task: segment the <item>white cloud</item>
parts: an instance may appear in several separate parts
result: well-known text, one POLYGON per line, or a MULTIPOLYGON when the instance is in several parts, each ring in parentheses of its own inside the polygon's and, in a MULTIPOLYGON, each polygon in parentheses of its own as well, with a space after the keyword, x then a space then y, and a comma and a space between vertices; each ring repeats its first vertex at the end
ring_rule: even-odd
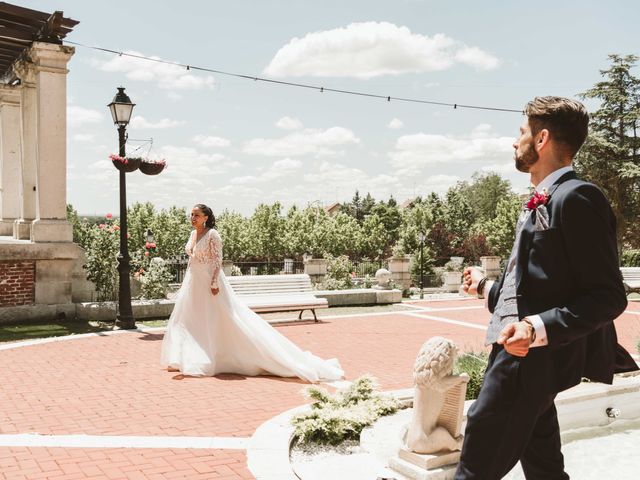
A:
POLYGON ((298 174, 302 166, 302 162, 298 160, 286 158, 275 162, 263 173, 259 175, 252 175, 233 178, 230 183, 234 185, 253 185, 272 182, 272 181, 298 174))
POLYGON ((317 129, 307 129, 289 134, 284 137, 276 139, 267 139, 259 138, 251 140, 245 144, 243 151, 250 154, 270 156, 296 156, 312 154, 318 156, 326 155, 331 157, 340 153, 335 147, 358 144, 360 141, 351 130, 341 127, 332 127, 325 130, 317 129))
POLYGON ((481 167, 481 170, 485 172, 493 172, 501 174, 509 174, 518 172, 515 166, 515 162, 512 158, 512 160, 502 163, 496 163, 488 165, 481 167))
POLYGON ((101 111, 94 110, 72 105, 67 105, 67 123, 69 127, 78 127, 88 123, 96 123, 100 122, 105 118, 101 111))
POLYGON ((399 129, 403 128, 404 124, 402 121, 396 118, 395 118, 391 120, 387 126, 388 128, 393 129, 399 129))
POLYGON ((276 127, 286 130, 298 130, 303 126, 300 120, 296 118, 292 118, 287 116, 280 118, 276 123, 276 127))
POLYGON ((136 116, 131 119, 130 126, 135 128, 152 129, 163 129, 170 128, 181 125, 185 123, 184 121, 173 120, 166 118, 154 123, 147 120, 141 116, 136 116))
POLYGON ((95 136, 96 135, 90 134, 76 134, 72 136, 73 141, 77 142, 82 143, 92 142, 94 140, 95 136))
POLYGON ((295 37, 278 51, 263 72, 272 77, 300 76, 353 77, 365 79, 383 75, 392 75, 445 70, 458 63, 469 65, 477 69, 489 69, 496 68, 500 62, 497 58, 475 46, 470 47, 441 33, 430 36, 413 33, 406 27, 387 22, 366 22, 351 24, 345 27, 306 34, 303 38, 295 37))
POLYGON ((465 46, 456 52, 455 59, 461 63, 471 66, 479 70, 490 70, 498 67, 500 62, 497 58, 480 49, 477 47, 467 47, 465 46))
POLYGON ((490 162, 494 163, 508 160, 512 155, 512 150, 513 137, 497 136, 493 134, 489 125, 482 124, 472 130, 470 134, 457 136, 453 135, 427 134, 423 133, 401 136, 396 143, 395 150, 389 153, 392 166, 403 174, 419 173, 425 165, 441 163, 490 162))
MULTIPOLYGON (((90 62, 102 71, 117 73, 124 73, 127 79, 144 82, 155 82, 159 88, 166 89, 193 90, 205 88, 213 88, 215 84, 214 76, 201 74, 194 75, 185 68, 127 56, 115 56, 106 61, 94 59, 90 62)), ((125 53, 136 55, 144 55, 135 51, 126 51, 125 53)), ((150 59, 163 60, 159 57, 150 55, 150 59)))
POLYGON ((195 135, 192 140, 199 145, 203 147, 227 147, 232 143, 228 139, 221 137, 215 136, 195 135))

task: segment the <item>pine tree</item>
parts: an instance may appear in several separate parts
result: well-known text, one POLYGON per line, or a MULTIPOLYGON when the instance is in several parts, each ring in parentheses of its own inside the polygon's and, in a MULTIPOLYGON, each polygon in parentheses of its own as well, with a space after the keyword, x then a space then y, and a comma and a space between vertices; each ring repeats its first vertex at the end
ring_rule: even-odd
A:
POLYGON ((576 169, 582 177, 598 185, 605 193, 612 204, 617 220, 617 231, 619 251, 623 245, 639 247, 640 243, 640 232, 636 225, 640 212, 640 142, 638 136, 638 129, 640 125, 640 79, 631 72, 639 58, 634 55, 621 56, 613 54, 609 56, 611 67, 600 72, 604 80, 597 83, 590 89, 580 95, 583 99, 600 99, 600 108, 591 114, 590 135, 576 158, 576 169))

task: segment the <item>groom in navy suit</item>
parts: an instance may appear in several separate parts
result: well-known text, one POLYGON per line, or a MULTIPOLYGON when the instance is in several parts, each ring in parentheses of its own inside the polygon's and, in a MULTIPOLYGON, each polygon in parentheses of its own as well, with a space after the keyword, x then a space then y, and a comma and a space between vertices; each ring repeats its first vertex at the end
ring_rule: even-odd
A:
POLYGON ((478 398, 470 408, 460 462, 455 476, 457 480, 490 480, 503 478, 519 460, 527 479, 552 480, 570 478, 565 472, 556 410, 554 400, 557 393, 578 384, 582 378, 611 384, 615 372, 636 370, 637 366, 627 352, 619 346, 613 321, 626 309, 627 301, 619 269, 614 215, 606 198, 596 186, 578 179, 571 166, 573 158, 587 137, 589 115, 581 102, 559 97, 537 97, 526 105, 525 118, 514 146, 516 169, 529 174, 536 191, 521 213, 516 230, 515 244, 503 275, 496 283, 487 281, 479 269, 469 268, 464 273, 464 290, 487 299, 487 306, 492 314, 486 341, 492 348, 483 385, 478 398))

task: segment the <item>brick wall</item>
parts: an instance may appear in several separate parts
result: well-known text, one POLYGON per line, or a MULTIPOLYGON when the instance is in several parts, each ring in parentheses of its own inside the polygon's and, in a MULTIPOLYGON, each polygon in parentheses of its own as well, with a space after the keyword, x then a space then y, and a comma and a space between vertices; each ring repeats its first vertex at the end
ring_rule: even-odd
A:
POLYGON ((15 306, 35 303, 35 261, 0 261, 0 306, 15 306))

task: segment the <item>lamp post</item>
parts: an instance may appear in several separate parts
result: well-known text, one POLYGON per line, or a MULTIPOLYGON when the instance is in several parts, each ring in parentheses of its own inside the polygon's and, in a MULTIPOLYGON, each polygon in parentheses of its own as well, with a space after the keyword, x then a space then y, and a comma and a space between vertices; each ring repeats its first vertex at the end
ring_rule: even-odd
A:
POLYGON ((424 245, 426 238, 426 236, 423 231, 418 234, 418 240, 420 243, 420 299, 424 299, 424 294, 423 290, 424 286, 424 280, 423 276, 424 268, 424 245))
MULTIPOLYGON (((127 235, 126 175, 124 166, 119 169, 120 230, 120 250, 117 258, 118 262, 119 282, 119 309, 115 325, 117 329, 135 329, 135 320, 132 313, 130 281, 130 258, 128 250, 127 235)), ((119 147, 119 156, 125 159, 126 128, 130 120, 134 105, 124 91, 124 87, 118 87, 118 91, 113 100, 109 105, 113 120, 118 129, 119 147)))

